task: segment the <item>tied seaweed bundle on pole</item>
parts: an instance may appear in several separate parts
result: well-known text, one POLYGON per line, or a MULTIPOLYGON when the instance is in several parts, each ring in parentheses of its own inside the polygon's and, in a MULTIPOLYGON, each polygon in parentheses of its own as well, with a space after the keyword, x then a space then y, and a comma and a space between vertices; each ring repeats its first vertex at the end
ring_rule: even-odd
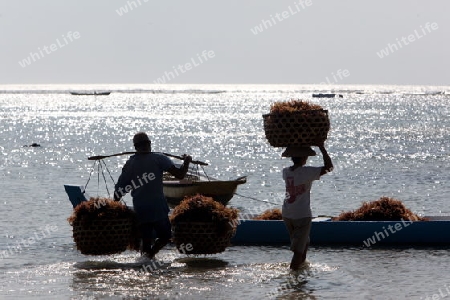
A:
POLYGON ((233 208, 229 208, 211 198, 200 195, 196 195, 191 197, 186 197, 174 210, 170 218, 172 225, 173 236, 172 239, 180 253, 189 254, 213 254, 223 252, 230 244, 231 239, 235 233, 238 214, 238 210, 233 208))
POLYGON ((286 102, 276 102, 271 106, 270 113, 263 115, 264 127, 265 135, 270 145, 274 147, 303 146, 311 146, 318 140, 326 141, 328 132, 330 128, 330 122, 328 116, 328 111, 323 109, 321 106, 309 103, 305 101, 297 100, 291 100, 286 102))
POLYGON ((82 254, 89 255, 106 255, 120 253, 126 250, 129 246, 133 249, 134 236, 137 229, 137 223, 134 211, 123 204, 107 198, 101 198, 97 197, 83 202, 76 207, 68 220, 73 227, 73 237, 77 248, 82 254))

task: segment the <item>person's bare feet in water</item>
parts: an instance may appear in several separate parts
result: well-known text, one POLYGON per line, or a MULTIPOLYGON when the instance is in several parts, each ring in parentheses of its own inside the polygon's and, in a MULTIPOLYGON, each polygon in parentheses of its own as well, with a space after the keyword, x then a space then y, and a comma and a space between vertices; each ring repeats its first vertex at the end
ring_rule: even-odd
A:
POLYGON ((294 254, 291 261, 290 268, 291 269, 295 271, 296 269, 297 271, 306 260, 306 256, 304 253, 300 252, 294 252, 294 254))
POLYGON ((153 245, 150 249, 145 249, 144 247, 144 255, 150 259, 153 259, 156 254, 170 241, 168 240, 156 239, 155 243, 153 245))

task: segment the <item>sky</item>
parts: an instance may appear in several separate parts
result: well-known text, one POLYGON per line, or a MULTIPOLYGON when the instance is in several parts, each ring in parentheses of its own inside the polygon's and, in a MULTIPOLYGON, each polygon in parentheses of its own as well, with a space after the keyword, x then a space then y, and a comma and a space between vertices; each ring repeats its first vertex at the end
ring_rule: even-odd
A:
POLYGON ((148 84, 156 83, 185 84, 381 84, 408 85, 450 85, 450 17, 450 1, 444 0, 425 1, 410 0, 386 1, 340 0, 234 0, 222 1, 200 0, 177 0, 167 1, 145 0, 0 0, 0 84, 82 84, 125 83, 148 84))

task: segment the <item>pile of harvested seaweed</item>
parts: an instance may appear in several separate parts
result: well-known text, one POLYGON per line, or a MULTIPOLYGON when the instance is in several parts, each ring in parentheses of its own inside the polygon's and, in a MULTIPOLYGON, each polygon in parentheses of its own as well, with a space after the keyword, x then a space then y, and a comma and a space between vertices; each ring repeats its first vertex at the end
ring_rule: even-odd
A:
POLYGON ((409 221, 426 221, 426 218, 421 217, 415 214, 410 210, 405 207, 401 201, 392 198, 386 197, 381 197, 380 199, 375 201, 369 202, 363 202, 362 206, 356 210, 341 213, 338 217, 332 219, 335 221, 398 221, 402 220, 409 221))
POLYGON ((223 252, 230 244, 231 239, 235 232, 237 222, 238 210, 233 208, 227 208, 222 204, 213 200, 212 198, 197 194, 197 195, 185 198, 174 210, 170 218, 172 225, 173 232, 172 239, 180 253, 187 254, 213 254, 223 252), (185 246, 189 244, 189 249, 185 246))
POLYGON ((233 221, 237 219, 238 215, 238 210, 234 208, 229 208, 218 202, 213 200, 213 198, 197 194, 193 196, 185 198, 179 205, 175 207, 170 217, 170 220, 172 224, 180 222, 213 222, 221 229, 219 234, 224 233, 229 230, 229 224, 233 224, 233 221))
POLYGON ((330 127, 330 121, 328 115, 328 111, 321 108, 321 106, 304 101, 292 99, 286 102, 276 102, 271 105, 270 114, 263 114, 263 125, 266 138, 272 147, 305 146, 313 145, 318 141, 325 141, 330 127))
POLYGON ((291 100, 286 102, 286 101, 282 102, 280 101, 272 104, 270 109, 270 113, 276 113, 280 114, 301 111, 318 110, 322 110, 323 108, 319 105, 313 104, 306 101, 301 100, 291 99, 291 100))
POLYGON ((96 197, 82 203, 75 208, 72 214, 68 219, 69 223, 73 226, 73 236, 79 250, 84 254, 99 255, 119 253, 127 249, 139 251, 140 245, 140 233, 138 227, 138 222, 134 211, 123 204, 112 199, 96 197))
POLYGON ((170 217, 171 222, 190 222, 188 221, 197 222, 224 221, 229 222, 237 218, 238 214, 238 210, 233 208, 229 208, 218 202, 213 200, 213 198, 198 194, 193 196, 185 198, 174 210, 170 217))
POLYGON ((135 215, 134 211, 129 208, 125 205, 120 202, 107 198, 95 197, 91 197, 89 201, 85 201, 78 205, 74 210, 72 214, 68 219, 69 222, 72 226, 75 221, 88 221, 96 219, 122 219, 127 218, 134 219, 135 215))
POLYGON ((282 213, 280 209, 276 208, 274 209, 269 209, 265 211, 261 214, 252 219, 256 220, 282 220, 282 213))

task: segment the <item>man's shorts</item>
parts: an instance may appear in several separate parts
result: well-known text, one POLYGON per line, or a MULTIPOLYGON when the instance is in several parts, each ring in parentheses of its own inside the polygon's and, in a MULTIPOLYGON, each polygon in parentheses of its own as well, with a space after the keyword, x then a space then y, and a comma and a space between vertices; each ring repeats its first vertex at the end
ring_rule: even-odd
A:
POLYGON ((306 249, 309 244, 309 236, 311 225, 312 218, 308 217, 306 218, 296 219, 284 218, 283 216, 283 220, 288 230, 290 236, 291 244, 290 249, 295 252, 303 253, 306 249))

